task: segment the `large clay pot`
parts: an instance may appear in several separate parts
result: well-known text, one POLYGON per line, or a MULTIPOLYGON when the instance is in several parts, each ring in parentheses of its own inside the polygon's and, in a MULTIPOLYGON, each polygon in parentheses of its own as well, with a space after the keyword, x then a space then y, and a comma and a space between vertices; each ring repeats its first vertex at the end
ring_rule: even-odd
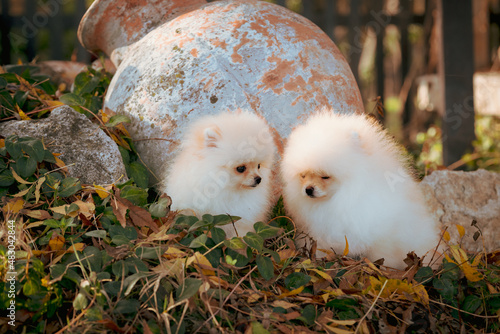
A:
POLYGON ((362 112, 363 106, 359 91, 349 66, 331 39, 309 20, 283 7, 265 2, 248 0, 229 0, 207 3, 201 0, 98 0, 92 4, 80 24, 79 37, 85 47, 93 52, 104 51, 118 67, 106 97, 104 107, 117 113, 130 115, 132 123, 128 128, 144 161, 157 176, 161 175, 173 154, 188 122, 201 115, 240 108, 254 111, 267 119, 274 131, 279 152, 283 147, 282 139, 287 137, 294 125, 319 107, 326 106, 343 113, 362 112))

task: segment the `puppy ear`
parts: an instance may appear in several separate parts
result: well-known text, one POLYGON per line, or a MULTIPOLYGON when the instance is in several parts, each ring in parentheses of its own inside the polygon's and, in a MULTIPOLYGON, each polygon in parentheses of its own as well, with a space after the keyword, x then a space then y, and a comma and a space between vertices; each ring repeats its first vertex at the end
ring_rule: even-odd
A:
POLYGON ((218 127, 214 125, 214 126, 206 128, 205 127, 204 134, 204 146, 207 147, 217 147, 217 141, 219 141, 221 134, 220 130, 218 127))

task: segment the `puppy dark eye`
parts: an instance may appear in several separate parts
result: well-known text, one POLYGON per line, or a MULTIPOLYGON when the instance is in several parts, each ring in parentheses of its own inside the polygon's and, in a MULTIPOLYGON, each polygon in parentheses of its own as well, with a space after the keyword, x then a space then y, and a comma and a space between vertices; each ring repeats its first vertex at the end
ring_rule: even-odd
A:
POLYGON ((246 168, 247 167, 243 165, 241 166, 236 167, 236 171, 239 173, 241 173, 245 172, 246 168))
POLYGON ((261 165, 259 163, 258 165, 258 169, 260 169, 261 165))
POLYGON ((322 176, 324 177, 320 177, 325 180, 330 179, 330 177, 328 176, 322 176))
POLYGON ((305 174, 301 174, 300 176, 303 180, 305 178, 305 174))

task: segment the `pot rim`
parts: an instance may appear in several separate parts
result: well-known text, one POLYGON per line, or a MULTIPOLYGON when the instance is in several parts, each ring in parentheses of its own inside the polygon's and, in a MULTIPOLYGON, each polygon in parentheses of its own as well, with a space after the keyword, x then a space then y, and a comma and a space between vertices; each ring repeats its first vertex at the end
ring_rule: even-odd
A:
POLYGON ((78 30, 78 38, 81 44, 89 51, 95 53, 103 52, 109 57, 115 49, 127 46, 139 40, 156 27, 173 18, 207 4, 207 0, 95 0, 81 19, 78 30))

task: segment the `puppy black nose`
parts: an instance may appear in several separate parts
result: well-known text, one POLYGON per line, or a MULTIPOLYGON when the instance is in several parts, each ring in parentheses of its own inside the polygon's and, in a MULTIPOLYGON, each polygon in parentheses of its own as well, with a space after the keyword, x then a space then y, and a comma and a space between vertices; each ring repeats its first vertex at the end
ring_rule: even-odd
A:
POLYGON ((257 185, 261 183, 262 179, 260 176, 256 176, 254 179, 255 184, 257 185))
POLYGON ((305 190, 306 194, 310 197, 314 197, 314 187, 307 187, 305 190))

